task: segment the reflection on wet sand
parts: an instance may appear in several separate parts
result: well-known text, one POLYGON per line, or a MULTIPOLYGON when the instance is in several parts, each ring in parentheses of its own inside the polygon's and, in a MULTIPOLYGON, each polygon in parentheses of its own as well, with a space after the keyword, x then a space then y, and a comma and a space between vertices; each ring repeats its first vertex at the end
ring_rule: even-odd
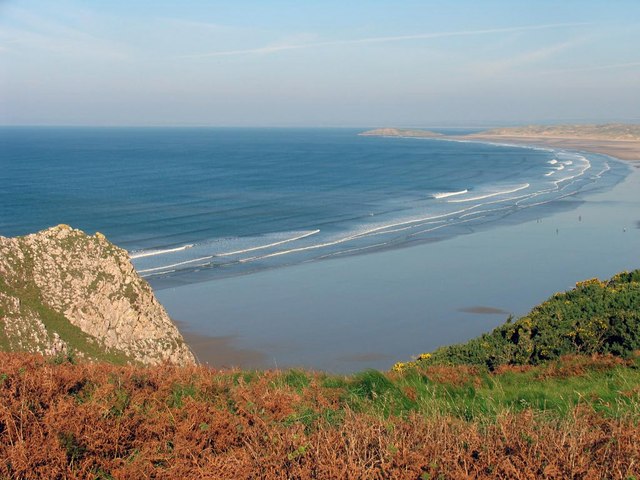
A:
POLYGON ((175 322, 179 327, 186 342, 190 347, 200 364, 218 368, 227 368, 236 367, 245 369, 258 368, 268 368, 266 353, 256 350, 239 348, 235 345, 237 341, 237 337, 232 335, 215 337, 198 334, 185 330, 183 325, 179 322, 175 322))
POLYGON ((469 307, 459 308, 458 311, 467 313, 480 314, 493 314, 508 315, 511 313, 504 310, 497 308, 485 306, 471 306, 469 307))

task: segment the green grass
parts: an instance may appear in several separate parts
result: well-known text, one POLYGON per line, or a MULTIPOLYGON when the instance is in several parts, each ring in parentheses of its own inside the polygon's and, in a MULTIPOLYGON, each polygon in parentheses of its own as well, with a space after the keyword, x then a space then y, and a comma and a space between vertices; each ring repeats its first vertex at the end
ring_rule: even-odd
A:
MULTIPOLYGON (((502 414, 529 410, 555 418, 564 418, 581 406, 610 418, 635 418, 640 422, 640 356, 626 362, 611 362, 611 357, 572 356, 522 371, 507 370, 498 374, 482 368, 461 378, 459 374, 448 378, 446 372, 455 373, 460 367, 437 367, 446 371, 433 372, 433 367, 418 367, 407 369, 401 373, 370 370, 350 375, 333 375, 292 370, 279 373, 275 376, 265 372, 270 379, 270 388, 292 390, 303 396, 294 412, 283 421, 287 424, 301 423, 308 429, 319 422, 335 425, 341 422, 347 411, 373 415, 384 419, 394 416, 404 417, 413 413, 431 417, 451 416, 468 421, 494 421, 502 414), (306 394, 311 391, 324 398, 336 398, 336 404, 318 409, 306 394), (570 368, 576 364, 578 368, 574 373, 570 368), (557 368, 568 368, 565 373, 557 368)), ((187 386, 172 390, 170 405, 179 406, 184 396, 205 397, 187 386)), ((243 371, 232 374, 232 384, 224 395, 231 395, 235 388, 245 388, 249 383, 238 384, 235 379, 242 378, 243 371)), ((262 375, 258 373, 251 376, 252 382, 261 382, 262 375)))
MULTIPOLYGON (((500 372, 479 369, 461 378, 458 366, 444 367, 415 367, 399 373, 370 370, 350 375, 333 375, 295 370, 280 372, 252 372, 249 383, 243 380, 244 372, 216 373, 215 387, 208 383, 203 386, 197 374, 190 381, 173 382, 164 400, 169 408, 186 408, 185 399, 224 404, 233 415, 244 410, 266 416, 260 406, 261 400, 279 392, 290 392, 281 399, 294 410, 278 421, 290 426, 298 424, 310 431, 320 425, 339 425, 350 412, 368 415, 387 420, 391 417, 408 417, 413 414, 434 418, 453 417, 472 422, 495 422, 501 415, 526 411, 552 419, 567 419, 579 406, 607 418, 630 419, 640 422, 640 356, 624 362, 605 356, 598 357, 572 356, 522 371, 510 369, 500 372), (260 392, 254 399, 249 392, 260 392)), ((114 408, 119 410, 122 399, 113 398, 114 408)), ((134 384, 141 382, 135 377, 134 384)))
MULTIPOLYGON (((81 352, 88 357, 100 361, 104 361, 116 364, 124 364, 132 361, 127 356, 120 352, 108 350, 100 346, 97 341, 69 321, 66 317, 43 304, 36 286, 25 280, 15 287, 8 286, 4 279, 0 277, 0 291, 10 296, 19 298, 21 302, 21 308, 22 312, 31 311, 41 320, 49 334, 57 333, 72 351, 81 352)), ((9 350, 10 344, 2 328, 0 334, 0 349, 9 350)), ((26 274, 22 278, 32 278, 31 274, 26 274)))
POLYGON ((173 408, 182 406, 185 398, 194 398, 198 395, 198 391, 193 384, 173 384, 170 397, 168 401, 168 405, 173 408))
MULTIPOLYGON (((368 407, 385 416, 388 411, 386 405, 391 404, 401 411, 413 410, 429 415, 452 415, 469 420, 479 417, 494 418, 505 411, 516 412, 528 409, 564 416, 578 405, 584 405, 607 416, 614 417, 629 415, 640 416, 640 371, 637 358, 632 365, 614 367, 605 371, 588 371, 583 374, 557 378, 544 378, 541 374, 546 367, 539 367, 526 372, 510 372, 499 374, 480 374, 469 379, 469 382, 461 385, 433 382, 417 370, 409 370, 399 375, 383 388, 377 387, 378 398, 370 394, 368 407), (405 392, 412 392, 410 401, 405 392), (379 398, 385 398, 381 405, 379 398)), ((354 384, 361 388, 360 380, 354 380, 354 384)))

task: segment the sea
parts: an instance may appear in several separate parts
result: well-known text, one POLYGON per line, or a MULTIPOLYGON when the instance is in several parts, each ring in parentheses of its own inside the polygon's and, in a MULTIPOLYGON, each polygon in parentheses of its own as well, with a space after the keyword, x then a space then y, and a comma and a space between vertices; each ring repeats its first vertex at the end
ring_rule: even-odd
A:
POLYGON ((625 167, 602 156, 499 144, 408 138, 361 137, 352 129, 76 128, 4 128, 2 134, 0 235, 22 235, 64 222, 89 233, 100 231, 116 244, 128 250, 138 272, 158 288, 251 272, 264 269, 436 240, 496 225, 514 213, 526 212, 535 217, 561 199, 583 191, 614 184, 624 176, 625 167))
MULTIPOLYGON (((407 330, 406 350, 400 338, 391 351, 383 347, 389 332, 366 328, 383 322, 375 317, 382 307, 363 313, 353 312, 363 284, 343 283, 345 271, 310 283, 293 299, 283 276, 299 274, 308 265, 356 265, 347 259, 366 256, 367 267, 390 272, 384 283, 364 290, 373 297, 385 291, 408 292, 393 266, 378 264, 384 252, 404 250, 411 253, 433 251, 436 244, 488 231, 496 253, 530 247, 528 241, 505 243, 494 237, 505 226, 529 223, 540 225, 549 216, 578 209, 589 196, 608 191, 625 180, 632 170, 627 164, 604 155, 575 151, 471 141, 461 137, 471 129, 444 129, 447 139, 358 136, 363 129, 1 127, 0 132, 0 236, 25 235, 63 222, 91 234, 99 231, 128 252, 137 271, 150 282, 173 317, 182 322, 185 330, 235 342, 238 350, 262 354, 255 366, 301 365, 343 371, 372 366, 382 368, 419 350, 411 329, 407 330), (291 348, 291 344, 310 335, 321 338, 322 327, 333 331, 333 336, 307 347, 291 348), (282 325, 282 305, 294 306, 304 300, 304 308, 282 325), (356 329, 331 327, 331 319, 350 314, 356 329), (277 304, 271 308, 259 302, 266 289, 277 304), (341 285, 339 291, 318 295, 329 281, 341 285), (252 338, 257 324, 269 329, 269 336, 252 338), (332 348, 342 331, 347 336, 341 349, 332 348), (290 336, 286 349, 275 340, 290 336), (274 283, 259 283, 270 277, 274 283)), ((456 283, 441 265, 439 271, 424 272, 423 293, 442 281, 456 290, 456 283)), ((469 336, 444 334, 423 344, 427 347, 469 336)), ((468 311, 499 314, 502 309, 475 305, 468 311)), ((382 314, 391 328, 408 321, 382 314)), ((448 253, 450 266, 460 259, 460 252, 448 253)), ((422 282, 411 277, 411 292, 422 282)), ((393 311, 393 294, 385 305, 393 311)), ((487 290, 480 279, 475 290, 487 290)), ((424 298, 419 289, 414 292, 417 299, 424 298)))

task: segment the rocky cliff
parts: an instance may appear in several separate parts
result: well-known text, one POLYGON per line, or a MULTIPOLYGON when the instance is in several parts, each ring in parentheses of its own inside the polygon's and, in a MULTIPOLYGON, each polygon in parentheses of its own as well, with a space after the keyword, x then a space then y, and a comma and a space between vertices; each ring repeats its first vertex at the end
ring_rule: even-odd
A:
POLYGON ((193 364, 194 357, 179 332, 155 297, 149 285, 135 272, 126 251, 113 245, 100 233, 91 236, 65 225, 60 225, 35 234, 14 238, 0 237, 0 349, 43 353, 47 355, 70 354, 93 360, 106 360, 118 363, 158 364, 166 361, 177 364, 193 364))

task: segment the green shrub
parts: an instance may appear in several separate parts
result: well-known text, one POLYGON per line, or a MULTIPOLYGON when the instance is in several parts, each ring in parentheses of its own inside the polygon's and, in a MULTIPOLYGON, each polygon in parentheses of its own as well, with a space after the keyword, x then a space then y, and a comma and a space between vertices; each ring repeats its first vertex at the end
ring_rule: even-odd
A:
POLYGON ((634 351, 640 349, 640 270, 618 274, 606 283, 593 279, 578 283, 574 289, 564 293, 557 293, 523 317, 514 322, 509 321, 491 332, 465 343, 441 348, 435 351, 427 363, 462 364, 482 365, 492 369, 505 364, 537 364, 569 354, 609 353, 620 356, 628 356, 634 351))

